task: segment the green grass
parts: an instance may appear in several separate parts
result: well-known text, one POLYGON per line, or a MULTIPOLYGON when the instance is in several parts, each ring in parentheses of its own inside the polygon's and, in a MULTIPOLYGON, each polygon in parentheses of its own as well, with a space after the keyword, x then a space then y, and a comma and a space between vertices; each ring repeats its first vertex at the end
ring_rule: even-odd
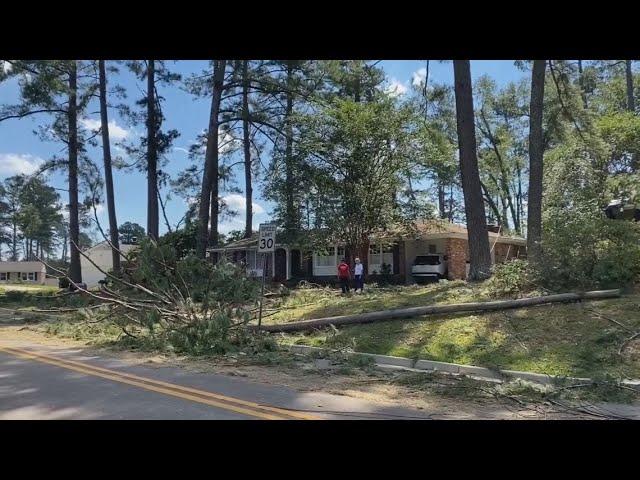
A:
POLYGON ((60 290, 57 286, 53 286, 32 284, 2 284, 0 287, 0 295, 4 294, 8 291, 18 291, 28 293, 41 293, 45 292, 48 293, 52 292, 56 292, 60 290))
MULTIPOLYGON (((468 314, 432 316, 406 320, 398 320, 304 333, 277 336, 280 342, 294 343, 333 348, 347 348, 356 351, 560 375, 602 378, 640 378, 640 339, 629 344, 622 356, 618 354, 619 346, 634 332, 640 331, 640 295, 636 294, 616 299, 570 304, 557 304, 476 315, 468 314), (627 331, 612 321, 595 314, 592 310, 627 326, 627 331)), ((485 287, 457 281, 422 286, 371 288, 363 295, 342 296, 333 288, 304 288, 292 291, 290 295, 268 306, 264 323, 278 323, 331 316, 424 305, 457 303, 489 299, 485 287)), ((48 320, 39 326, 51 334, 65 336, 98 344, 114 343, 118 337, 126 343, 137 343, 122 335, 122 331, 109 321, 93 323, 93 319, 76 314, 53 321, 48 320)), ((33 294, 20 294, 21 300, 9 301, 9 296, 0 295, 0 308, 21 308, 26 315, 31 308, 53 308, 63 306, 87 306, 92 301, 82 296, 50 297, 33 294)))
MULTIPOLYGON (((340 348, 349 347, 356 351, 543 373, 555 375, 626 378, 640 378, 640 349, 637 342, 630 344, 621 357, 617 350, 630 333, 616 324, 593 313, 592 309, 627 326, 633 332, 640 331, 640 295, 630 295, 623 298, 573 304, 557 304, 476 315, 467 314, 425 317, 413 320, 381 322, 304 334, 289 334, 282 341, 325 347, 340 348)), ((340 297, 329 290, 297 291, 283 303, 284 311, 270 318, 270 322, 285 322, 303 319, 421 305, 465 302, 475 300, 487 300, 481 286, 469 287, 460 281, 421 287, 403 287, 382 291, 373 291, 364 296, 340 297)))
POLYGON ((460 303, 481 299, 488 299, 478 287, 473 288, 461 281, 454 281, 422 286, 397 286, 385 288, 372 288, 366 289, 364 294, 354 294, 343 296, 336 289, 326 288, 302 288, 294 291, 279 304, 273 306, 278 312, 265 318, 264 323, 283 323, 300 320, 361 313, 382 310, 435 304, 460 303))

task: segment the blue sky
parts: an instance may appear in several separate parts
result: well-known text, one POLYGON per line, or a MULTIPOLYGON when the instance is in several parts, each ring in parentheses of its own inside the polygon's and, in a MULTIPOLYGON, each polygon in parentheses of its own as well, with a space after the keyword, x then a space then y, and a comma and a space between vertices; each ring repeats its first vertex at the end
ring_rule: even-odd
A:
MULTIPOLYGON (((33 116, 20 120, 11 120, 0 123, 0 180, 17 173, 31 173, 39 162, 63 153, 63 145, 41 141, 32 132, 47 119, 33 116)), ((166 99, 163 108, 166 119, 164 126, 168 129, 177 128, 182 134, 174 143, 174 149, 170 154, 168 172, 173 175, 191 164, 186 152, 199 133, 207 127, 210 103, 207 99, 196 99, 191 95, 177 88, 159 90, 166 99)), ((118 224, 129 221, 146 226, 146 181, 143 173, 134 172, 114 171, 114 183, 118 224)), ((426 61, 386 60, 379 63, 386 73, 388 82, 399 93, 409 89, 415 76, 424 72, 426 61)), ((471 67, 473 79, 485 74, 491 76, 500 85, 519 80, 526 74, 515 67, 513 61, 472 61, 471 67)), ((112 143, 123 138, 131 140, 140 134, 143 127, 139 125, 136 130, 112 109, 110 116, 112 143)), ((220 224, 220 231, 224 233, 244 226, 244 208, 242 195, 226 193, 226 202, 240 214, 236 218, 226 219, 220 224)), ((110 84, 118 83, 127 88, 130 103, 138 98, 145 87, 123 68, 121 74, 110 78, 110 84)), ((451 62, 430 61, 430 81, 453 83, 453 68, 451 62)), ((272 206, 262 199, 261 185, 254 185, 254 223, 256 227, 261 222, 269 219, 272 206)), ((208 68, 208 61, 167 61, 168 68, 185 76, 208 68)), ((18 98, 17 80, 10 80, 0 84, 0 104, 16 102, 18 98)), ((167 206, 167 212, 170 221, 174 226, 184 213, 186 206, 182 199, 174 196, 167 206)), ((93 105, 83 123, 91 129, 98 122, 97 106, 93 105)), ((56 173, 49 176, 49 183, 58 188, 66 188, 66 179, 63 175, 56 173)), ((101 150, 89 147, 89 153, 98 165, 102 164, 101 150)), ((99 218, 105 228, 108 223, 105 209, 101 206, 99 218)), ((244 184, 242 171, 237 170, 237 185, 242 189, 244 184)), ((166 228, 161 218, 160 231, 165 232, 166 228)), ((67 193, 62 191, 63 202, 67 202, 67 193)), ((114 155, 119 155, 118 148, 113 148, 114 155)))

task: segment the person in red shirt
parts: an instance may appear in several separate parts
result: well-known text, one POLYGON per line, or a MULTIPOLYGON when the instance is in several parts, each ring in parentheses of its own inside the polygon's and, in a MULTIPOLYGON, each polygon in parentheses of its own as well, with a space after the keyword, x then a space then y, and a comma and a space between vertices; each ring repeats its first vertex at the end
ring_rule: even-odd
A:
POLYGON ((351 277, 350 268, 345 259, 342 259, 338 267, 338 276, 343 294, 350 293, 350 287, 349 285, 351 277))

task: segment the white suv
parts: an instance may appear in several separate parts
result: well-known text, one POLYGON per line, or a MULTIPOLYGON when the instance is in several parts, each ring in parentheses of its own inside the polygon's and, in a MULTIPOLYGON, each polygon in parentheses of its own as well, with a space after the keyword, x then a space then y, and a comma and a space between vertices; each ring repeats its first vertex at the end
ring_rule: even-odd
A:
POLYGON ((431 281, 446 278, 447 274, 447 257, 442 254, 431 254, 427 255, 420 255, 415 258, 411 270, 412 275, 417 282, 422 280, 426 281, 431 280, 431 281))

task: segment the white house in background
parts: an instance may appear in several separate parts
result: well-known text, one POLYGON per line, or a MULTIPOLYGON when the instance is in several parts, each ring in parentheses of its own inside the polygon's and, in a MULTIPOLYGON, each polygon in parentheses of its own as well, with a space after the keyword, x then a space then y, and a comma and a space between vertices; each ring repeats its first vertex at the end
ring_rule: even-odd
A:
POLYGON ((44 264, 38 261, 0 261, 0 283, 15 283, 20 281, 26 283, 45 284, 46 274, 46 268, 44 264))
MULTIPOLYGON (((90 258, 92 262, 105 272, 109 272, 113 267, 112 251, 110 245, 104 241, 82 252, 90 258)), ((82 281, 89 287, 98 286, 100 281, 105 279, 106 275, 104 274, 86 258, 81 255, 81 259, 82 281)), ((125 254, 138 246, 136 245, 128 244, 120 245, 120 251, 125 254)))

